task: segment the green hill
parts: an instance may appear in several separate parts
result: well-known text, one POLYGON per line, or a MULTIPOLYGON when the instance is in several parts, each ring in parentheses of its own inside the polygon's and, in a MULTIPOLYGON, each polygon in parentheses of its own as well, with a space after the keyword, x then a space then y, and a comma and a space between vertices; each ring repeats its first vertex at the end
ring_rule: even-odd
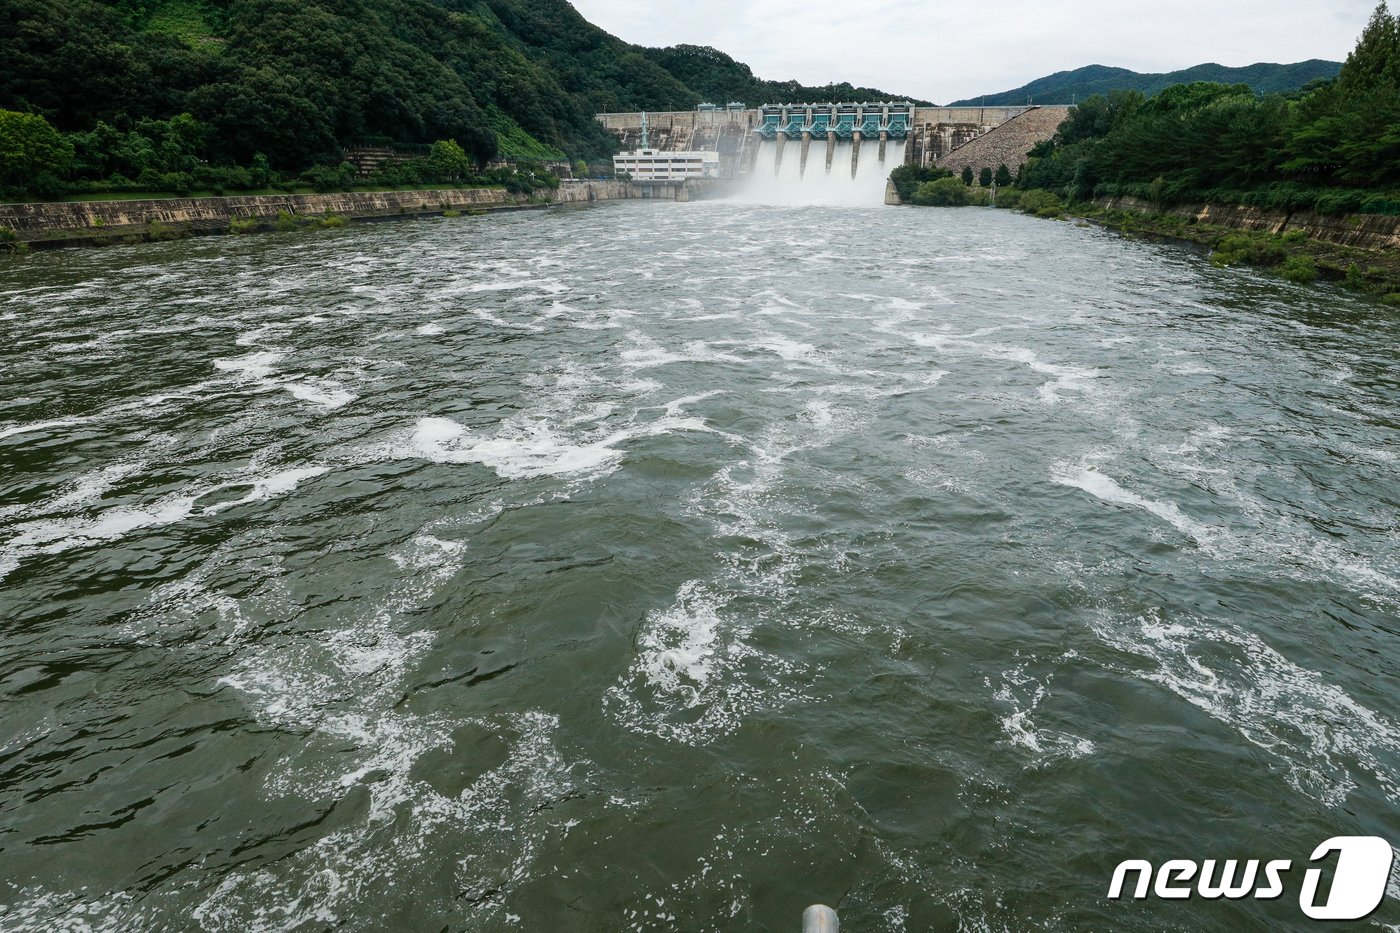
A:
POLYGON ((806 86, 794 81, 773 81, 756 78, 750 67, 714 48, 694 45, 680 45, 672 47, 644 49, 644 55, 710 102, 720 104, 738 101, 755 108, 764 104, 804 101, 904 100, 909 98, 880 90, 842 83, 819 86, 806 86))
MULTIPOLYGON (((187 111, 208 134, 197 147, 211 163, 248 165, 258 152, 280 171, 336 161, 341 146, 358 142, 418 144, 454 138, 476 159, 506 156, 595 158, 612 153, 615 143, 592 118, 596 112, 691 108, 702 100, 760 102, 772 99, 889 97, 882 92, 839 84, 817 89, 756 79, 749 68, 712 49, 647 49, 624 42, 587 22, 566 0, 8 0, 0 5, 0 110, 38 113, 63 132, 129 131, 143 120, 166 121, 187 111)), ((113 164, 141 164, 142 159, 114 159, 113 164)), ((141 138, 159 138, 154 128, 141 138)))
POLYGON ((1044 77, 1012 90, 954 102, 951 106, 1015 106, 1032 101, 1038 104, 1071 104, 1096 94, 1105 94, 1114 90, 1136 90, 1150 96, 1174 85, 1205 81, 1226 84, 1246 84, 1259 93, 1284 93, 1297 90, 1316 80, 1336 77, 1342 63, 1319 60, 1310 60, 1291 64, 1259 63, 1242 67, 1228 67, 1211 63, 1163 74, 1139 73, 1123 68, 1093 65, 1044 77))
POLYGON ((246 163, 256 151, 265 153, 276 167, 296 167, 328 159, 341 144, 362 140, 420 143, 454 137, 479 158, 498 152, 498 134, 520 145, 526 135, 544 147, 586 156, 606 152, 611 142, 591 118, 595 110, 694 105, 697 95, 635 48, 590 25, 564 0, 84 0, 9 0, 0 6, 0 108, 41 113, 63 131, 90 130, 99 120, 114 125, 146 118, 165 119, 186 111, 213 128, 212 157, 246 163))

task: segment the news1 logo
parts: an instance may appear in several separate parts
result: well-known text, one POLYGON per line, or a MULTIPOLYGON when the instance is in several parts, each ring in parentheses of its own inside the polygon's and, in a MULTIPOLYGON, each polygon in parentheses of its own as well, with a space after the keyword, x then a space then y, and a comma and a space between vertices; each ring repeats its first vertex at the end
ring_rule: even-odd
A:
MULTIPOLYGON (((1151 894, 1165 900, 1184 900, 1196 896, 1206 899, 1242 899, 1273 900, 1287 892, 1284 877, 1294 868, 1290 860, 1202 861, 1175 859, 1155 867, 1146 860, 1127 860, 1116 866, 1108 894, 1110 900, 1122 899, 1131 874, 1136 876, 1131 898, 1142 900, 1151 894)), ((1299 908, 1310 919, 1348 921, 1364 919, 1377 909, 1384 898, 1395 854, 1387 840, 1375 837, 1342 836, 1329 839, 1314 850, 1309 861, 1319 862, 1338 852, 1338 860, 1325 901, 1317 903, 1324 869, 1308 868, 1304 875, 1299 896, 1299 908)))

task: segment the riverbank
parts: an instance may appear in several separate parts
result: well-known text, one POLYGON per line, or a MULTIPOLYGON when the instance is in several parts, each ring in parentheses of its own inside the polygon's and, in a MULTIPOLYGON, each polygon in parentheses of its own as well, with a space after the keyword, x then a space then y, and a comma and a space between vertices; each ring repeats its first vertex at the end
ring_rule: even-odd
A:
POLYGON ((1374 295, 1391 304, 1400 305, 1400 217, 1377 215, 1323 215, 1311 212, 1289 212, 1234 205, 1188 204, 1160 208, 1136 198, 1101 198, 1091 202, 1062 205, 1047 192, 1019 192, 1015 206, 1041 216, 1078 220, 1128 235, 1196 244, 1209 250, 1213 261, 1220 265, 1247 265, 1271 270, 1292 281, 1306 283, 1321 279, 1374 295))
POLYGON ((687 201, 713 195, 717 183, 704 179, 672 184, 653 184, 602 180, 562 184, 558 189, 543 188, 528 194, 514 194, 503 188, 452 188, 428 190, 355 191, 318 194, 292 194, 0 204, 0 249, 52 248, 66 246, 91 246, 292 227, 326 222, 371 221, 460 213, 467 214, 547 208, 551 206, 634 199, 687 201))

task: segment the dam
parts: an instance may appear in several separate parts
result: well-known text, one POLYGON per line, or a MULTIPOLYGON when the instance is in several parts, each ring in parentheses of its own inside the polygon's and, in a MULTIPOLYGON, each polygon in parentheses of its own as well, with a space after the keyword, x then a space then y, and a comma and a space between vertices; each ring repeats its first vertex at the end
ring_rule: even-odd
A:
MULTIPOLYGON (((877 162, 883 166, 889 155, 892 141, 899 155, 894 164, 902 162, 903 144, 908 137, 914 106, 908 103, 852 104, 837 104, 765 106, 761 110, 762 120, 754 132, 764 141, 770 143, 774 173, 780 177, 788 142, 800 142, 800 152, 796 154, 796 175, 805 179, 810 165, 814 163, 829 175, 835 169, 844 170, 849 163, 850 178, 855 179, 860 175, 861 144, 865 141, 878 145, 877 162), (813 141, 817 144, 814 160, 813 141)), ((761 172, 765 162, 761 147, 755 172, 761 172)), ((869 153, 866 158, 867 167, 871 161, 869 153)))
POLYGON ((976 170, 1005 163, 1015 172, 1034 143, 1052 136, 1069 111, 1066 107, 1019 106, 981 107, 928 107, 905 101, 870 101, 768 104, 753 109, 736 102, 725 105, 702 104, 693 111, 597 114, 596 119, 629 151, 648 147, 663 152, 717 152, 716 178, 739 182, 739 190, 786 202, 812 199, 880 203, 889 173, 900 164, 945 166, 956 172, 968 163, 976 170))

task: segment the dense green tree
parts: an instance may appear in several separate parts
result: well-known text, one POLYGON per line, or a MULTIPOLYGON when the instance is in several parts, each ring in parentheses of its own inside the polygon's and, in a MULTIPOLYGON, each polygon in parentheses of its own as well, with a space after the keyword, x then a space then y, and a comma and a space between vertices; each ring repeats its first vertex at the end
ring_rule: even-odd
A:
POLYGON ((1375 186, 1400 184, 1400 24, 1383 1, 1377 8, 1335 82, 1321 88, 1296 105, 1291 137, 1287 147, 1290 158, 1284 168, 1296 173, 1346 185, 1375 186))
POLYGON ((996 186, 1001 188, 1012 187, 1014 180, 1009 169, 1004 162, 997 167, 994 178, 996 186))
POLYGON ((474 167, 464 149, 454 140, 439 140, 431 146, 428 160, 439 179, 445 181, 458 181, 470 174, 474 167))
POLYGON ((1400 79, 1400 26, 1385 1, 1381 0, 1359 39, 1357 45, 1349 55, 1337 78, 1337 84, 1343 91, 1362 92, 1382 86, 1394 87, 1400 79))
POLYGON ((979 171, 978 181, 979 185, 984 188, 991 187, 994 177, 993 170, 989 167, 984 167, 979 171))
POLYGON ((1067 119, 1059 128, 1055 142, 1062 146, 1069 146, 1079 142, 1104 136, 1130 119, 1145 104, 1145 98, 1139 91, 1114 91, 1105 96, 1094 96, 1071 108, 1067 119))
POLYGON ((970 165, 966 165, 961 172, 961 179, 963 184, 970 187, 974 183, 975 177, 974 172, 970 165))
POLYGON ((0 109, 0 190, 16 191, 28 189, 44 192, 57 189, 61 178, 71 168, 74 152, 72 145, 42 116, 0 109))

